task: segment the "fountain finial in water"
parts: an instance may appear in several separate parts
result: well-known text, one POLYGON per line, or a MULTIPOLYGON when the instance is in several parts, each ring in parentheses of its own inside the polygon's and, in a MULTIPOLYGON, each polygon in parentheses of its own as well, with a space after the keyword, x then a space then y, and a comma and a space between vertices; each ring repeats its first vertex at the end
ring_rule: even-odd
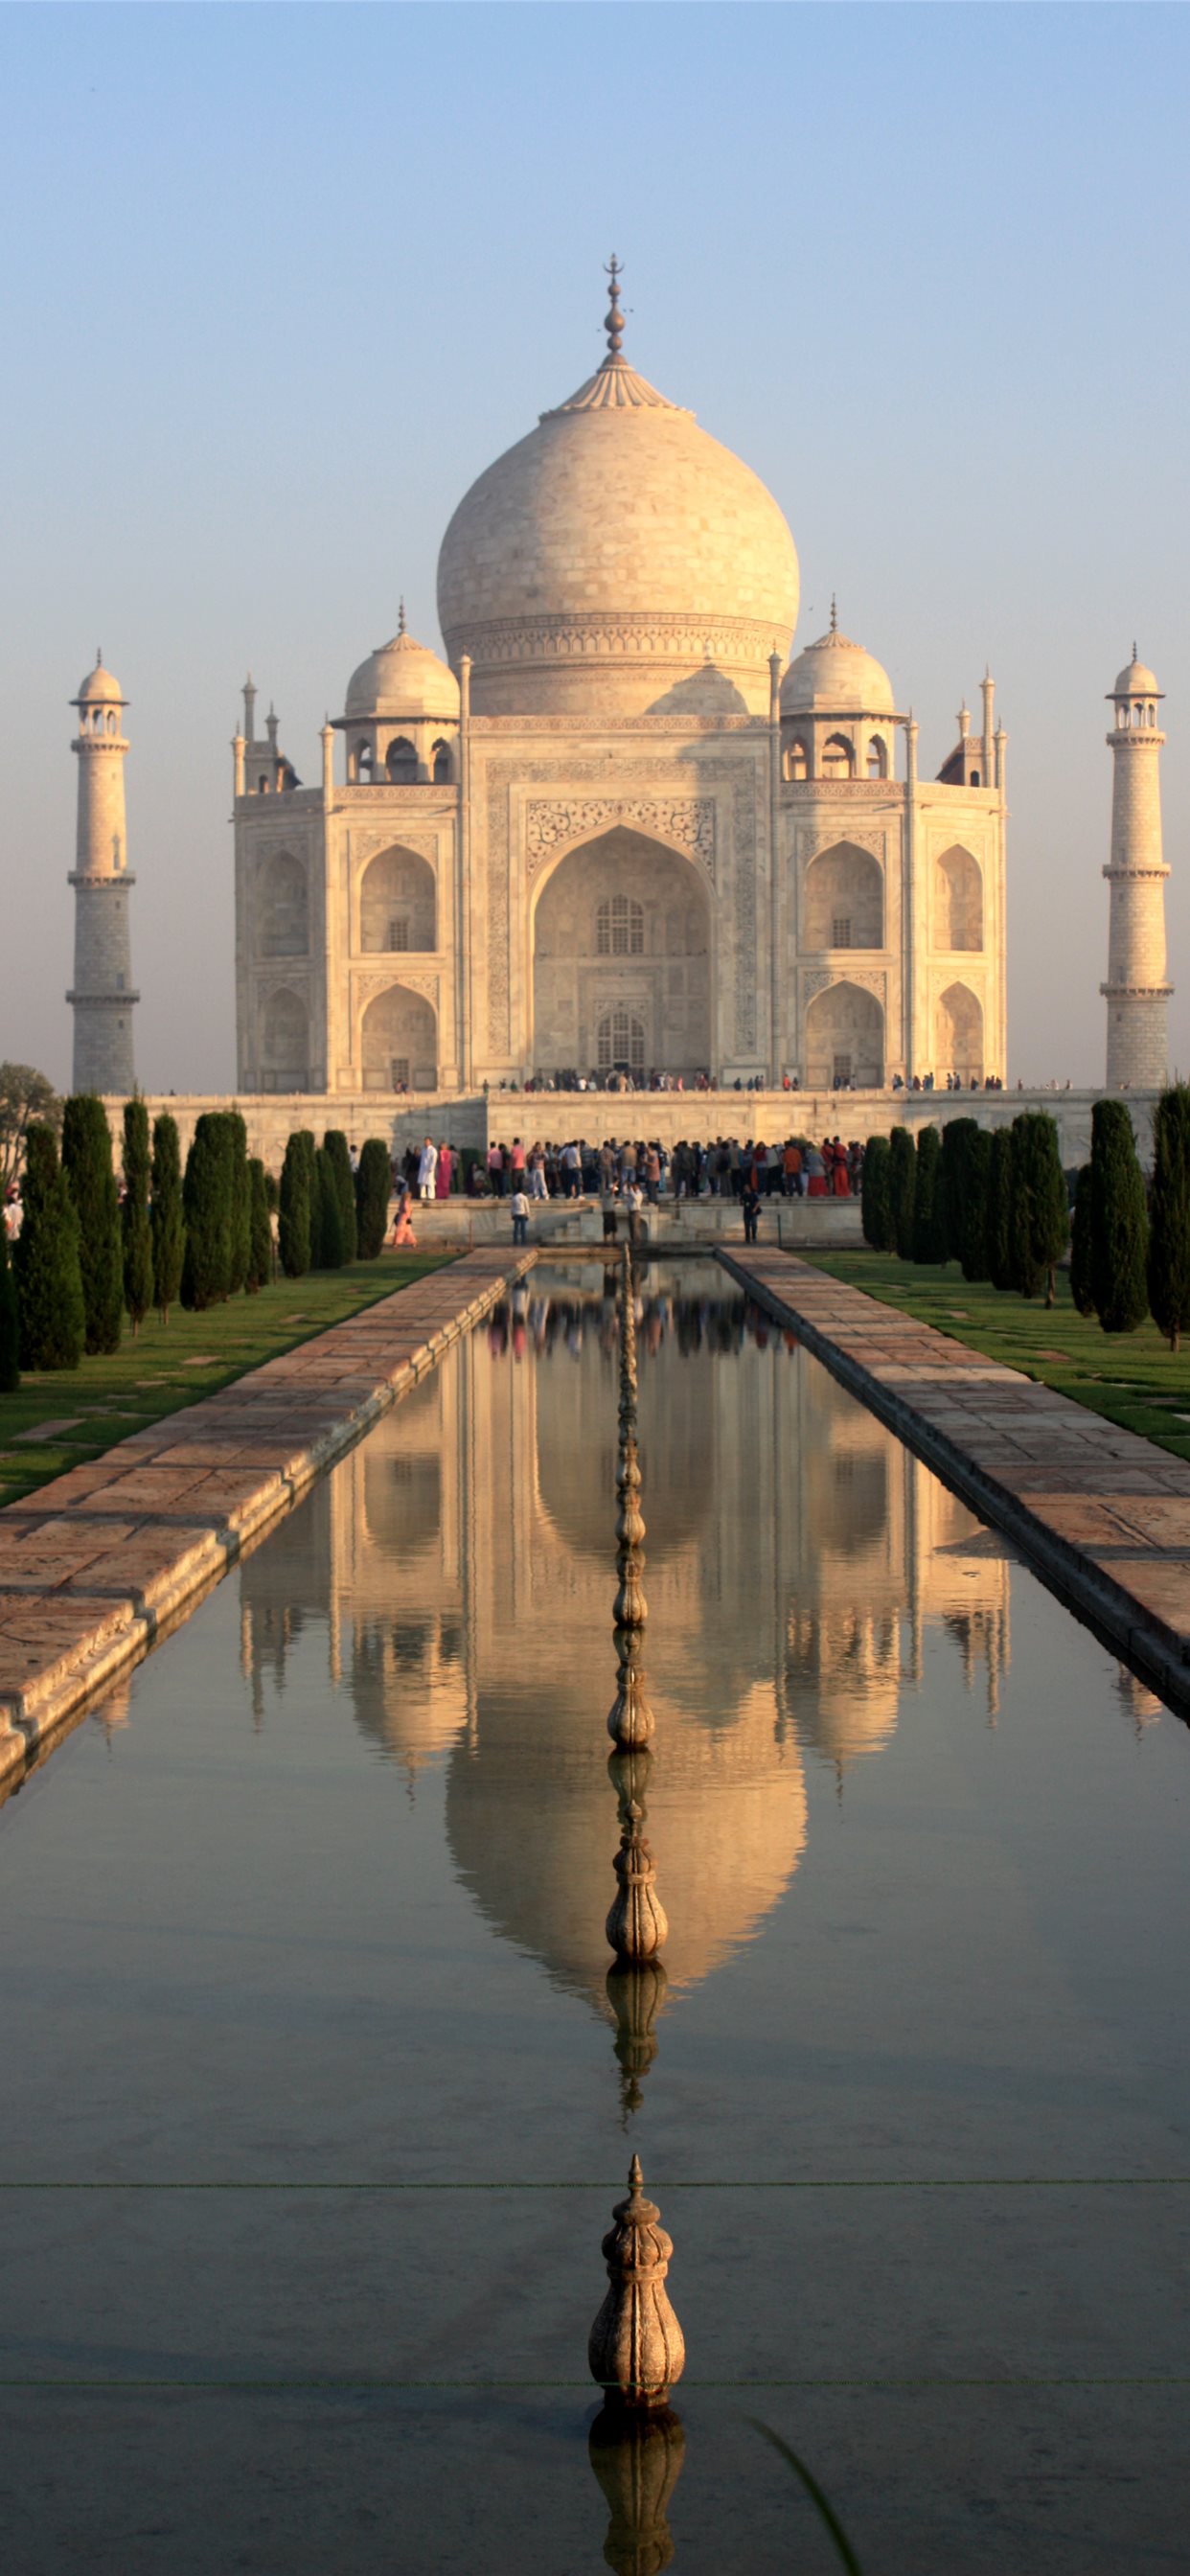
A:
POLYGON ((673 2246, 655 2205, 644 2196, 640 2159, 634 2154, 630 2168, 628 2197, 613 2208, 613 2226, 601 2242, 610 2284, 589 2337, 588 2357, 592 2376, 626 2407, 647 2409, 665 2406, 671 2386, 680 2378, 685 2362, 684 2338, 664 2285, 673 2246))

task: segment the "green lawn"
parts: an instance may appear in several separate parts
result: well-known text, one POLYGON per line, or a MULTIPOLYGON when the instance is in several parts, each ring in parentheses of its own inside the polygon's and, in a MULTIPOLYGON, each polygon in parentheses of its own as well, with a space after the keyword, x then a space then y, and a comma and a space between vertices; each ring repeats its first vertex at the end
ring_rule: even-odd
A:
POLYGON ((93 1458, 127 1435, 218 1390, 241 1375, 443 1265, 453 1253, 393 1254, 293 1281, 281 1278, 253 1297, 241 1295, 200 1315, 174 1308, 168 1328, 148 1317, 135 1341, 127 1325, 119 1353, 85 1359, 77 1371, 27 1374, 17 1394, 0 1397, 0 1504, 18 1499, 68 1468, 93 1458), (62 1425, 47 1437, 21 1438, 49 1423, 62 1425))
POLYGON ((1051 1387, 1190 1461, 1190 1347, 1174 1356, 1151 1320, 1132 1334, 1105 1335, 1094 1318, 1084 1320, 1075 1312, 1066 1275, 1059 1273, 1055 1308, 964 1280, 957 1264, 928 1268, 867 1251, 814 1256, 813 1265, 1051 1387))

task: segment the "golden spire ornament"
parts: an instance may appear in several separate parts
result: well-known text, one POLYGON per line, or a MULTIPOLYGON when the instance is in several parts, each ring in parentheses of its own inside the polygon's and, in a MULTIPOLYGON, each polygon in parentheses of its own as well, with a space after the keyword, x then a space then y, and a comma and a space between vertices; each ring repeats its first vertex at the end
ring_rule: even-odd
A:
POLYGON ((641 2164, 635 2154, 630 2167, 628 2196, 613 2208, 613 2225, 601 2242, 610 2285, 589 2335, 588 2358, 592 2377, 628 2407, 645 2409, 665 2406, 671 2386, 681 2377, 685 2362, 684 2337, 664 2286, 674 2245, 660 2221, 659 2208, 644 2196, 641 2164))

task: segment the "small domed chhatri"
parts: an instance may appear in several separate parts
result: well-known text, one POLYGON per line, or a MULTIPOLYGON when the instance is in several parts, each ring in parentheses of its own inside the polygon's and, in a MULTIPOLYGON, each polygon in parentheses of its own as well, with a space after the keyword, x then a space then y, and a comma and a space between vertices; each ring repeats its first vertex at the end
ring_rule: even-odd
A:
POLYGON ((346 693, 344 711, 347 719, 374 717, 440 717, 458 720, 460 687, 452 670, 435 652, 408 634, 403 601, 400 606, 398 632, 387 644, 374 650, 352 675, 346 693))
POLYGON ((846 713, 893 716, 895 700, 887 673, 871 654, 839 631, 833 600, 829 631, 807 647, 791 662, 781 685, 780 700, 783 713, 846 713))
MULTIPOLYGON (((302 788, 271 712, 258 738, 252 682, 234 747, 239 1090, 332 1093, 367 1104, 410 1092, 495 1100, 529 1081, 661 1077, 689 1091, 785 1083, 804 1092, 1002 1077, 1005 1069, 1006 743, 987 678, 979 732, 965 710, 938 775, 919 783, 916 732, 879 661, 832 624, 790 663, 799 602, 798 554, 781 505, 755 473, 625 356, 621 265, 612 258, 601 360, 569 398, 537 413, 536 425, 476 478, 448 521, 437 566, 444 655, 399 629, 352 673, 344 709, 323 727, 321 781, 302 788)), ((799 452, 793 429, 785 440, 791 483, 799 452)), ((748 1123, 720 1112, 713 1133, 748 1123)))

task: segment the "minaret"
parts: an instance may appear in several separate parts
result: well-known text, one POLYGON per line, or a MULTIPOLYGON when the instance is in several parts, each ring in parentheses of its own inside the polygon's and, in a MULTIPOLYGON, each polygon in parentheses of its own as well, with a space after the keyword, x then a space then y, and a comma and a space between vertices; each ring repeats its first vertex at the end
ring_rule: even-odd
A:
POLYGON ((1167 1081, 1167 966, 1164 884, 1169 871, 1163 859, 1158 755, 1165 738, 1158 728, 1158 704, 1163 695, 1152 672, 1138 660, 1135 645, 1132 662, 1119 675, 1110 694, 1116 721, 1107 738, 1114 762, 1111 858, 1103 872, 1110 885, 1108 980, 1101 986, 1108 1005, 1106 1082, 1108 1089, 1159 1090, 1167 1081))
POLYGON ((136 880, 128 873, 123 763, 129 746, 121 731, 122 691, 99 657, 71 704, 79 710, 79 731, 71 747, 79 761, 75 868, 68 879, 76 894, 74 987, 66 996, 74 1011, 72 1090, 129 1096, 135 1088, 132 1008, 140 996, 132 989, 127 890, 136 880))

